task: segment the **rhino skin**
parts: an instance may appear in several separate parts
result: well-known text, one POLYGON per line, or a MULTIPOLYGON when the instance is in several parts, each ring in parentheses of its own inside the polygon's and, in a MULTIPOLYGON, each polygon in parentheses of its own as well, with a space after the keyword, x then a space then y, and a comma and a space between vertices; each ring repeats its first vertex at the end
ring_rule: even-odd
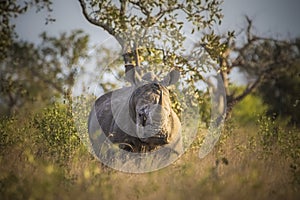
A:
POLYGON ((126 87, 109 92, 99 97, 95 102, 90 113, 88 123, 88 130, 92 148, 95 154, 98 155, 103 144, 109 140, 112 144, 117 144, 119 148, 129 152, 141 153, 150 152, 163 146, 168 148, 178 155, 183 152, 181 132, 181 124, 179 119, 175 112, 171 109, 171 104, 167 87, 177 82, 179 78, 179 72, 174 70, 169 73, 162 81, 158 82, 156 77, 151 73, 145 74, 142 78, 133 70, 126 73, 126 79, 131 83, 132 87, 126 87))

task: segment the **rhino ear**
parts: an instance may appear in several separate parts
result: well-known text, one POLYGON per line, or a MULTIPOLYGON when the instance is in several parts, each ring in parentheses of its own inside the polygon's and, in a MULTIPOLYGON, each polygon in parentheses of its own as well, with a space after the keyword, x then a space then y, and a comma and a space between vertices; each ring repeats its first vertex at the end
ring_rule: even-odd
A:
POLYGON ((169 72, 161 82, 161 84, 165 86, 169 86, 175 84, 177 81, 178 83, 178 81, 180 77, 180 72, 177 70, 171 70, 173 71, 169 72))
POLYGON ((129 81, 132 85, 139 85, 141 81, 140 71, 139 67, 135 67, 131 64, 127 64, 126 66, 125 64, 125 80, 129 81))

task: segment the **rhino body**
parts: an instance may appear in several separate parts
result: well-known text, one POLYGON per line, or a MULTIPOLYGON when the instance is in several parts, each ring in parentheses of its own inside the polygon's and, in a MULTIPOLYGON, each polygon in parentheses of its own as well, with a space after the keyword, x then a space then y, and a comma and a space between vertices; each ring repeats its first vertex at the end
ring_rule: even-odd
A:
POLYGON ((117 145, 121 149, 129 152, 140 153, 152 152, 161 147, 166 147, 170 149, 178 155, 183 152, 181 134, 181 124, 179 119, 176 114, 172 109, 167 86, 176 83, 179 77, 178 74, 172 71, 160 83, 157 79, 147 80, 139 80, 135 73, 127 74, 127 79, 132 83, 132 87, 125 87, 105 94, 99 97, 95 102, 89 116, 88 128, 90 140, 94 151, 97 156, 100 152, 103 144, 110 142, 117 145))

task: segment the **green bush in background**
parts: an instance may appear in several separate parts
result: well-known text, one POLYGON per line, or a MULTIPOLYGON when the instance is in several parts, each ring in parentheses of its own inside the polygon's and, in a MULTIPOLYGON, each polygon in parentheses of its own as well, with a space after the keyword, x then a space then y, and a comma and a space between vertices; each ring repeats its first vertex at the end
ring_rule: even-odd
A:
MULTIPOLYGON (((263 102, 261 98, 258 94, 251 94, 247 96, 233 108, 232 118, 233 118, 242 125, 244 125, 248 124, 252 125, 256 124, 257 116, 261 115, 265 113, 268 107, 263 102)), ((243 87, 235 87, 236 91, 238 92, 243 90, 243 87)))
POLYGON ((35 115, 33 119, 33 125, 39 132, 37 139, 39 143, 43 144, 43 150, 47 152, 52 157, 57 158, 56 162, 65 162, 69 160, 73 153, 75 149, 79 146, 80 142, 76 128, 73 119, 72 114, 72 110, 67 105, 55 103, 47 108, 40 114, 35 115))

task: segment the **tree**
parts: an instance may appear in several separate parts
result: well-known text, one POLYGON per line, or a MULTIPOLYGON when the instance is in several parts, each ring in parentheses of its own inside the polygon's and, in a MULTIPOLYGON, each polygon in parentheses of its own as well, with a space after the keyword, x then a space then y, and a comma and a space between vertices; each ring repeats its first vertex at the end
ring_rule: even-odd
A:
MULTIPOLYGON (((15 26, 11 21, 12 18, 16 18, 22 14, 26 12, 32 7, 36 7, 37 11, 37 12, 41 10, 45 9, 49 12, 53 11, 52 10, 51 6, 53 1, 49 0, 25 0, 21 2, 19 2, 15 0, 11 0, 9 1, 0 1, 0 24, 1 22, 0 31, 0 61, 3 59, 7 56, 7 50, 11 48, 14 44, 13 44, 15 39, 17 38, 17 34, 15 32, 15 26)), ((53 21, 55 20, 53 19, 50 15, 46 17, 46 23, 53 21)))
MULTIPOLYGON (((127 0, 114 1, 108 0, 90 0, 92 1, 79 0, 85 18, 91 23, 104 29, 116 39, 122 48, 125 63, 132 63, 130 56, 138 51, 141 47, 150 49, 158 46, 158 43, 162 43, 161 48, 165 51, 184 51, 183 44, 186 38, 184 34, 183 29, 190 26, 189 30, 193 35, 195 31, 210 29, 216 22, 221 23, 222 14, 219 6, 221 1, 215 0, 209 2, 185 0, 186 1, 179 1, 175 0, 171 1, 161 0, 162 1, 149 0, 145 1, 127 0)), ((135 55, 136 66, 139 63, 135 55)))
POLYGON ((272 78, 269 82, 264 82, 259 86, 258 91, 261 94, 264 101, 268 106, 268 110, 267 114, 281 118, 286 118, 290 124, 300 126, 300 115, 299 111, 300 103, 300 62, 298 59, 297 61, 288 66, 278 66, 276 69, 276 73, 271 74, 272 78))
POLYGON ((1 110, 7 114, 12 114, 26 103, 31 102, 49 102, 54 96, 64 94, 74 83, 74 76, 75 76, 79 66, 79 58, 87 58, 87 50, 88 36, 81 31, 74 31, 70 34, 63 33, 57 38, 48 36, 46 33, 41 33, 42 43, 37 46, 27 42, 14 42, 11 47, 6 53, 6 58, 0 62, 0 79, 1 83, 0 90, 1 97, 0 100, 1 110))
MULTIPOLYGON (((231 37, 229 41, 227 37, 220 36, 216 37, 216 41, 227 41, 227 44, 223 43, 225 50, 220 55, 216 55, 214 49, 205 47, 209 53, 217 59, 220 66, 220 71, 222 78, 223 84, 225 88, 227 101, 227 117, 229 117, 233 107, 251 93, 253 93, 258 88, 263 85, 271 85, 275 81, 277 77, 285 76, 286 78, 287 73, 295 72, 295 70, 291 70, 291 66, 296 62, 299 62, 300 55, 299 42, 291 40, 281 40, 270 38, 261 37, 252 33, 252 29, 253 25, 252 20, 246 17, 247 23, 247 27, 240 32, 239 36, 246 38, 244 42, 238 43, 231 37), (229 86, 233 84, 228 78, 232 73, 234 69, 238 69, 241 73, 247 77, 247 84, 244 90, 241 91, 229 86)), ((295 82, 286 89, 294 92, 293 88, 298 87, 295 82)), ((198 46, 204 45, 200 42, 195 47, 196 50, 198 46)), ((273 87, 271 91, 275 91, 273 87)), ((269 87, 270 92, 271 87, 269 87)))

